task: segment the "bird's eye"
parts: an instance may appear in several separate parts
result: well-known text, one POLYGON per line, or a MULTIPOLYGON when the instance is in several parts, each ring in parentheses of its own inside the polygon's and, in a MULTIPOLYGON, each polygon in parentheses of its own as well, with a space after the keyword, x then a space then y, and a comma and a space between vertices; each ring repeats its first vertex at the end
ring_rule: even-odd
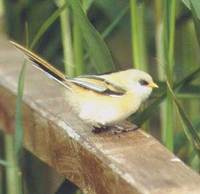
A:
POLYGON ((139 83, 144 86, 148 85, 149 83, 145 80, 141 79, 140 81, 139 79, 139 83))

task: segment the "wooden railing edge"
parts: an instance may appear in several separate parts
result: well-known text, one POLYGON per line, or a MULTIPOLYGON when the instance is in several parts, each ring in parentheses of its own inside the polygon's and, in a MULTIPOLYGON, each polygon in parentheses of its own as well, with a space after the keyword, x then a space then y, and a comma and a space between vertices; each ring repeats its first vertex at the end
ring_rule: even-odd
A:
MULTIPOLYGON (((165 148, 155 139, 141 130, 118 135, 114 135, 110 133, 95 134, 91 132, 91 128, 81 121, 76 114, 74 114, 65 98, 65 89, 57 84, 29 65, 27 72, 26 86, 24 98, 24 124, 25 134, 24 143, 26 148, 46 163, 54 168, 60 173, 80 187, 86 193, 110 194, 115 193, 160 193, 193 193, 195 194, 200 193, 200 178, 198 174, 193 171, 165 148)), ((23 56, 8 45, 6 49, 10 54, 9 60, 1 54, 2 48, 0 48, 0 57, 6 62, 0 63, 0 74, 1 78, 0 83, 0 122, 4 129, 11 131, 14 130, 15 105, 17 81, 23 56)))

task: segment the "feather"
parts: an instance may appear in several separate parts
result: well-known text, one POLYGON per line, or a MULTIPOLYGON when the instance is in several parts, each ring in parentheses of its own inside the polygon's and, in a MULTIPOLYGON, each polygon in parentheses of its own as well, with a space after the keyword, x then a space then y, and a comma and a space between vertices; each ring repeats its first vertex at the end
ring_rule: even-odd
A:
POLYGON ((102 77, 93 75, 89 75, 81 76, 76 78, 68 79, 66 77, 63 73, 52 66, 52 65, 42 58, 24 47, 17 43, 12 41, 10 41, 14 46, 25 54, 28 58, 28 59, 32 61, 34 66, 46 73, 50 78, 55 80, 57 81, 63 85, 68 88, 70 87, 68 83, 70 82, 75 84, 85 89, 91 90, 95 92, 107 95, 116 95, 120 96, 125 94, 126 92, 124 89, 109 81, 102 77))
POLYGON ((12 41, 10 41, 12 45, 13 45, 18 49, 24 53, 28 58, 30 60, 35 63, 32 65, 34 65, 45 72, 49 74, 60 81, 66 81, 66 77, 65 76, 62 72, 55 68, 49 63, 48 62, 37 55, 24 47, 17 43, 12 41))
POLYGON ((89 89, 95 92, 101 93, 107 95, 118 95, 120 96, 125 94, 127 92, 124 89, 117 85, 110 82, 104 78, 98 76, 92 75, 87 75, 85 76, 81 76, 76 78, 70 79, 71 82, 76 84, 84 88, 89 89))

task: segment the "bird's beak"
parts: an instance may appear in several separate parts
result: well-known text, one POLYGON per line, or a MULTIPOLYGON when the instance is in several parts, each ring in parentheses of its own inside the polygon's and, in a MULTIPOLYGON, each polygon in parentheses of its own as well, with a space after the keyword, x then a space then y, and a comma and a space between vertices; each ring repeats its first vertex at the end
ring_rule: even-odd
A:
POLYGON ((149 87, 154 88, 159 88, 159 87, 156 83, 152 82, 148 84, 149 87))

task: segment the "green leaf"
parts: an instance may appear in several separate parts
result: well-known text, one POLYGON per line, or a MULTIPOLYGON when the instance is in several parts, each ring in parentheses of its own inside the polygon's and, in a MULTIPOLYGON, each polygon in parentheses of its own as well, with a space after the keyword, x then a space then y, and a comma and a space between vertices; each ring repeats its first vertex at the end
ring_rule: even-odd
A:
POLYGON ((42 36, 48 29, 56 20, 65 9, 67 5, 67 3, 65 3, 65 4, 55 11, 44 23, 40 28, 34 37, 34 38, 30 46, 30 48, 33 48, 42 36))
POLYGON ((113 19, 117 17, 119 12, 123 9, 123 7, 129 4, 129 1, 119 1, 121 2, 114 0, 95 0, 95 5, 100 8, 103 12, 108 18, 113 19))
POLYGON ((85 39, 87 45, 87 49, 89 53, 90 57, 95 64, 97 69, 98 73, 108 72, 109 71, 113 71, 115 68, 110 52, 102 38, 99 33, 92 25, 85 14, 83 10, 79 1, 69 0, 68 3, 71 7, 73 12, 74 17, 76 17, 78 22, 84 39, 85 39))
MULTIPOLYGON (((62 45, 63 49, 64 63, 65 74, 70 77, 74 77, 75 75, 75 68, 73 52, 72 39, 71 30, 70 19, 71 21, 70 15, 70 11, 69 7, 66 7, 64 13, 63 11, 60 15, 61 34, 62 45)), ((66 0, 58 0, 56 1, 58 6, 61 7, 66 4, 66 0)))
POLYGON ((200 86, 198 85, 197 85, 188 84, 184 86, 178 91, 178 95, 182 97, 195 98, 200 98, 200 86))
POLYGON ((190 6, 190 0, 182 0, 183 3, 190 9, 191 9, 190 6))
POLYGON ((84 0, 82 3, 82 4, 83 9, 86 13, 87 11, 91 6, 93 4, 94 0, 84 0))
MULTIPOLYGON (((111 33, 117 26, 121 20, 125 15, 128 11, 129 9, 129 5, 127 5, 121 9, 117 16, 118 17, 115 17, 113 21, 109 24, 101 34, 102 38, 104 39, 111 34, 111 33)), ((89 56, 87 52, 85 56, 84 55, 84 60, 87 60, 89 56)))
POLYGON ((23 120, 22 107, 22 103, 24 87, 25 71, 26 67, 26 63, 24 60, 24 63, 20 72, 18 83, 18 90, 16 102, 16 109, 15 132, 14 137, 15 147, 15 151, 17 155, 19 154, 22 148, 23 144, 23 120))
POLYGON ((185 5, 192 11, 192 14, 196 15, 197 18, 200 19, 200 1, 198 0, 182 0, 185 5))
POLYGON ((190 0, 190 3, 192 12, 196 12, 195 13, 198 19, 200 19, 200 1, 198 0, 190 0))
POLYGON ((194 22, 195 28, 195 30, 199 44, 200 46, 200 1, 198 0, 182 0, 185 5, 191 10, 194 22))
POLYGON ((170 92, 171 96, 173 99, 175 103, 179 114, 181 118, 181 122, 182 121, 185 133, 189 140, 195 147, 196 149, 200 151, 200 136, 198 132, 193 126, 189 118, 182 107, 178 101, 178 100, 175 95, 168 81, 167 80, 167 85, 170 92))
POLYGON ((103 38, 106 38, 113 30, 125 15, 128 11, 129 9, 129 5, 127 5, 123 7, 118 14, 114 19, 106 28, 103 32, 102 35, 103 38))
POLYGON ((5 167, 9 166, 8 162, 4 160, 0 159, 0 166, 4 166, 5 167))
POLYGON ((142 111, 140 112, 136 112, 138 113, 134 114, 133 119, 133 123, 134 123, 139 126, 140 126, 153 115, 152 114, 156 109, 157 111, 158 106, 164 99, 166 97, 166 93, 164 93, 152 103, 148 106, 142 111))
POLYGON ((194 22, 195 28, 195 30, 197 38, 197 39, 200 46, 200 1, 192 0, 190 0, 191 9, 194 22))
POLYGON ((193 169, 198 172, 200 171, 200 158, 198 154, 194 153, 195 154, 191 154, 190 159, 190 164, 192 168, 193 169))

